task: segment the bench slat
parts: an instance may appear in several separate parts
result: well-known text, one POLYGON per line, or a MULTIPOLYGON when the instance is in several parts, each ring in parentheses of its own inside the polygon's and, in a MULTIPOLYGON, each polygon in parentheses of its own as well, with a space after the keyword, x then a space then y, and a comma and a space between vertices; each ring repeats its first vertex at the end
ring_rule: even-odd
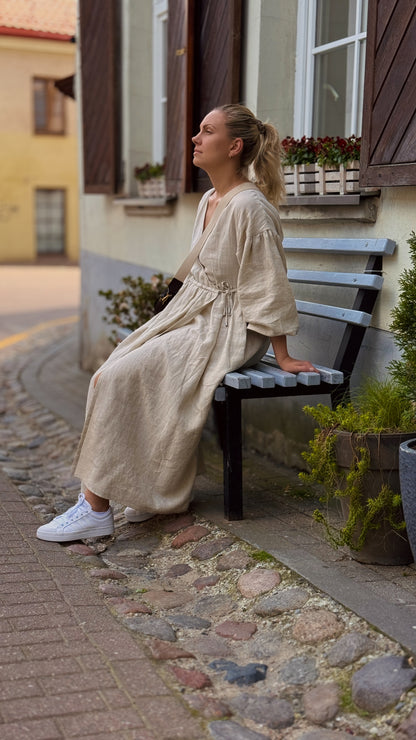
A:
POLYGON ((243 374, 239 372, 228 372, 225 376, 223 380, 223 384, 227 386, 235 388, 239 390, 245 389, 249 389, 251 386, 251 382, 250 378, 243 374))
POLYGON ((297 375, 287 372, 276 367, 270 366, 266 363, 260 362, 254 366, 256 370, 259 370, 266 373, 271 375, 274 379, 276 385, 283 387, 295 387, 297 384, 297 375))
POLYGON ((336 254, 375 255, 392 255, 395 250, 396 243, 388 238, 372 239, 362 239, 348 238, 344 239, 332 238, 323 238, 313 237, 309 238, 301 237, 286 237, 283 241, 284 251, 289 252, 332 252, 336 254))
POLYGON ((371 321, 371 315, 365 312, 333 306, 311 302, 296 300, 296 306, 299 313, 315 316, 321 318, 326 318, 345 322, 350 324, 368 327, 371 321))
POLYGON ((329 368, 313 363, 319 372, 322 380, 327 383, 335 385, 342 383, 344 379, 344 375, 343 372, 330 368, 329 368))
POLYGON ((242 369, 241 372, 244 375, 250 378, 252 385, 257 387, 264 388, 271 388, 275 386, 275 381, 273 376, 269 373, 264 372, 251 368, 246 369, 242 369))
POLYGON ((323 285, 339 286, 357 288, 363 288, 371 290, 381 290, 383 283, 383 277, 379 275, 375 275, 358 273, 345 273, 331 272, 289 269, 287 273, 290 282, 323 285))
POLYGON ((316 372, 299 372, 296 376, 298 384, 308 386, 317 386, 320 384, 321 380, 320 374, 316 372))

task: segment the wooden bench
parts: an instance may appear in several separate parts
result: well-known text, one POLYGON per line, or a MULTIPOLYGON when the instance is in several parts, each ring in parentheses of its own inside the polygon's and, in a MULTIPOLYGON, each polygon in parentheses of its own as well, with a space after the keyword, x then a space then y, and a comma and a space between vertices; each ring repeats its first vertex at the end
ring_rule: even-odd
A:
MULTIPOLYGON (((350 380, 366 330, 370 325, 376 300, 383 283, 383 256, 393 255, 396 244, 390 239, 284 238, 284 247, 287 255, 301 255, 303 265, 317 259, 326 266, 331 262, 340 264, 339 269, 294 269, 288 269, 288 276, 296 294, 296 286, 320 286, 320 299, 326 290, 337 288, 337 298, 345 298, 343 306, 297 298, 296 303, 300 316, 300 337, 302 333, 302 316, 315 317, 319 321, 330 321, 339 326, 340 335, 332 367, 318 365, 311 352, 307 357, 320 373, 300 373, 296 375, 283 371, 277 366, 273 352, 269 349, 260 362, 250 367, 227 373, 215 393, 214 406, 223 454, 224 476, 224 515, 229 520, 239 520, 243 518, 242 439, 242 400, 259 398, 328 395, 333 405, 349 398, 350 380), (358 271, 356 266, 357 260, 365 262, 358 271), (353 261, 353 269, 347 269, 346 263, 353 261), (346 293, 350 295, 350 300, 345 300, 346 293)), ((118 329, 120 340, 129 334, 128 330, 118 329)))
POLYGON ((224 477, 224 515, 229 520, 239 520, 243 518, 242 444, 241 403, 244 399, 317 395, 329 395, 332 405, 349 398, 350 380, 366 330, 370 324, 377 297, 383 283, 383 256, 392 255, 395 249, 395 243, 388 239, 354 239, 284 238, 284 249, 290 260, 290 255, 300 254, 305 265, 315 258, 325 263, 337 261, 342 264, 340 269, 288 269, 288 276, 296 295, 296 285, 321 286, 319 297, 322 301, 325 290, 336 287, 341 298, 354 291, 351 307, 299 299, 295 300, 300 316, 300 335, 302 331, 302 315, 316 317, 320 320, 336 322, 340 327, 340 338, 332 368, 317 365, 312 355, 307 357, 320 372, 291 374, 278 368, 271 349, 266 353, 261 362, 251 367, 228 373, 216 391, 214 403, 223 453, 224 477), (345 263, 367 257, 362 270, 347 271, 345 263))

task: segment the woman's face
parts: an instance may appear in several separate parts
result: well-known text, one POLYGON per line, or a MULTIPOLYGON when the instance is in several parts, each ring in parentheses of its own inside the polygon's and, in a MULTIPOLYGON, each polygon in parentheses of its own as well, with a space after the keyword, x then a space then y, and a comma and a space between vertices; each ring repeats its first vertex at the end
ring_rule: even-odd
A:
POLYGON ((233 141, 229 136, 225 121, 225 117, 224 113, 218 110, 214 110, 207 114, 201 123, 199 133, 192 137, 192 141, 194 145, 193 163, 197 166, 208 172, 214 171, 220 167, 229 160, 230 154, 233 147, 233 141))

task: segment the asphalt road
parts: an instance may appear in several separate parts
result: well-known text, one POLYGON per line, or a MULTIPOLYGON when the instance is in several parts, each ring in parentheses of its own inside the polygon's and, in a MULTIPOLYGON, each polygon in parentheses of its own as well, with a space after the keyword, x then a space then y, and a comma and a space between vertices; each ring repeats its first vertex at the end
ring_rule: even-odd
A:
POLYGON ((80 268, 76 266, 62 265, 56 266, 0 265, 0 348, 15 341, 19 341, 19 335, 28 331, 32 331, 41 324, 56 323, 74 317, 74 322, 78 316, 80 300, 80 268))

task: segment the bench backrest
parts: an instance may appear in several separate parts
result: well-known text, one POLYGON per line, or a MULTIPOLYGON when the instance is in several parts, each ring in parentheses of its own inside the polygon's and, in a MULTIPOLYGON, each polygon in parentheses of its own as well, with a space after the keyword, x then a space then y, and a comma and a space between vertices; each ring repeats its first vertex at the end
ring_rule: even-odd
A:
MULTIPOLYGON (((288 276, 291 283, 295 284, 322 286, 319 295, 321 301, 327 287, 336 287, 350 289, 355 291, 351 308, 330 303, 298 300, 296 302, 299 313, 320 318, 343 322, 345 325, 333 367, 343 372, 346 377, 350 376, 355 364, 365 331, 370 324, 376 300, 383 283, 383 256, 393 254, 396 246, 391 239, 284 238, 283 245, 287 255, 300 252, 306 264, 310 255, 321 255, 324 259, 333 261, 342 256, 352 257, 363 256, 368 258, 362 271, 345 271, 345 259, 343 259, 343 270, 330 270, 288 269, 288 276)), ((344 291, 339 291, 339 297, 345 295, 344 291)))

